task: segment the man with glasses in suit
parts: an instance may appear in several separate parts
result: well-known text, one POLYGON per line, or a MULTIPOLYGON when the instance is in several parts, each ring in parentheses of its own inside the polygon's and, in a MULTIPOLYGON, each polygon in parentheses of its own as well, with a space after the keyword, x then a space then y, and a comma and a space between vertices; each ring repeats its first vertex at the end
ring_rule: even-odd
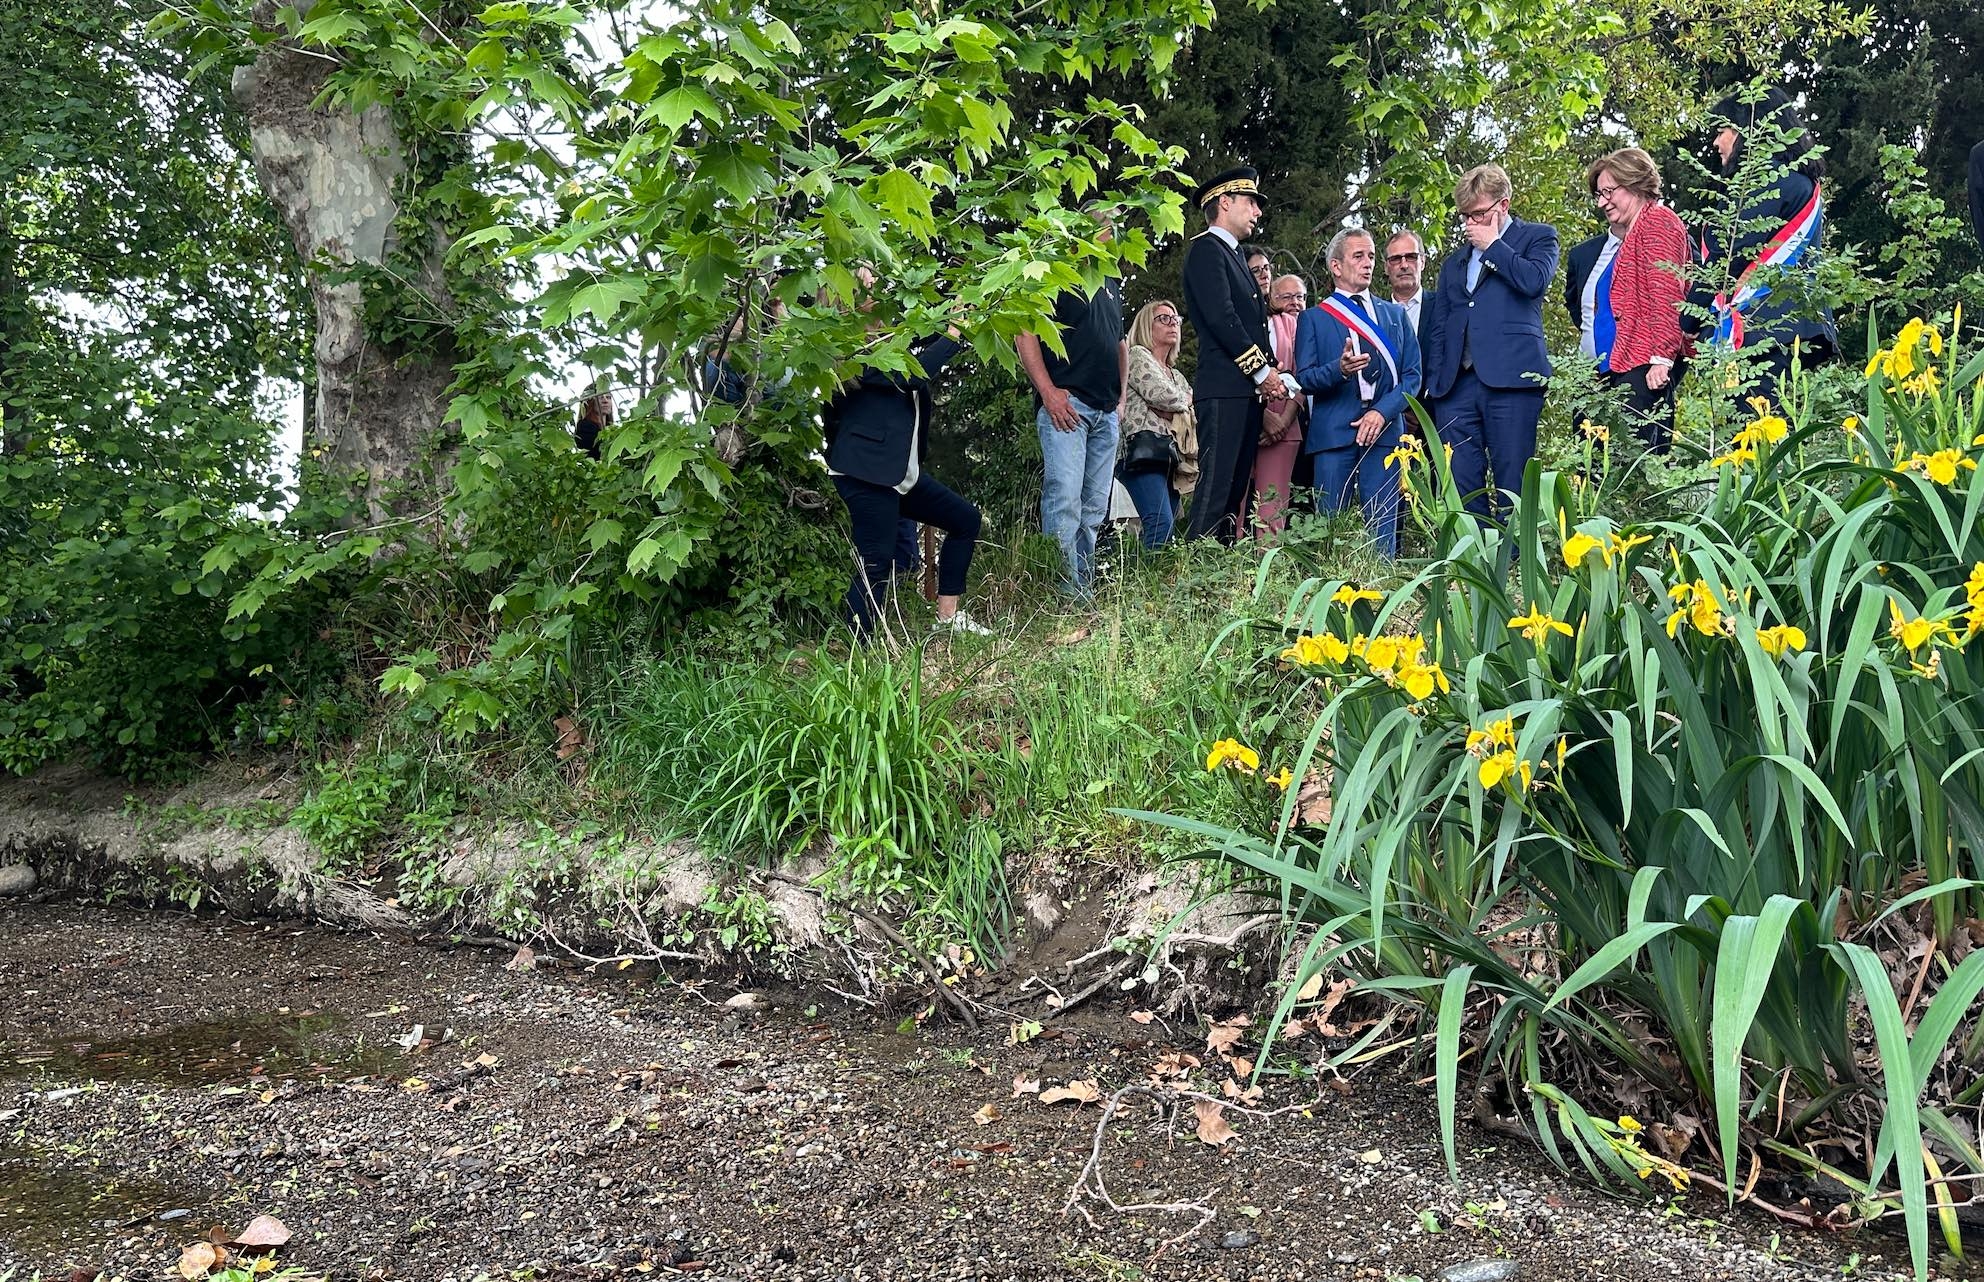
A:
POLYGON ((1512 185, 1501 166, 1487 163, 1464 173, 1454 192, 1463 241, 1445 261, 1429 305, 1422 314, 1420 341, 1425 359, 1424 385, 1441 441, 1450 449, 1453 480, 1469 511, 1488 519, 1496 518, 1504 491, 1520 492, 1524 470, 1535 451, 1546 381, 1552 371, 1545 347, 1541 309, 1559 259, 1559 238, 1551 225, 1525 221, 1511 214, 1512 185))

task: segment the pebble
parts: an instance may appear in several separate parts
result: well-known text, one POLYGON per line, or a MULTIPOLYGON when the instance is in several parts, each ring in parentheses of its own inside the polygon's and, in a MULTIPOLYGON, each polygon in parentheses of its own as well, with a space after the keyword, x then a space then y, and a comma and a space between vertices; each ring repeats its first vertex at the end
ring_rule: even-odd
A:
POLYGON ((1519 1277, 1520 1267, 1515 1261, 1503 1259, 1487 1259, 1483 1258, 1454 1264, 1441 1270, 1436 1276, 1436 1282, 1503 1282, 1519 1277))
POLYGON ((36 884, 36 873, 32 866, 24 864, 0 866, 0 897, 22 895, 31 892, 36 884))
POLYGON ((1259 1243, 1261 1235, 1251 1230, 1232 1230, 1223 1234, 1219 1241, 1219 1246, 1224 1249, 1235 1250, 1249 1248, 1259 1243))

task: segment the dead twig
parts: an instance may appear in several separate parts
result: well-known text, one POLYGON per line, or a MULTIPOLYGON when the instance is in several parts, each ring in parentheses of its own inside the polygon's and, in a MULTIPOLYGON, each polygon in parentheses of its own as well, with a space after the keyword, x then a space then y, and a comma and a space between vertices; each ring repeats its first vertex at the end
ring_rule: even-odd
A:
POLYGON ((1063 1214, 1078 1210, 1090 1227, 1098 1227, 1083 1200, 1095 1200, 1117 1215, 1146 1213, 1191 1214, 1199 1218, 1188 1228, 1161 1241, 1149 1259, 1152 1264, 1169 1249, 1193 1237, 1217 1216, 1217 1210, 1201 1201, 1119 1204, 1108 1192, 1101 1170, 1102 1147, 1110 1122, 1130 1095, 1146 1095, 1158 1109, 1169 1110, 1171 1115, 1187 1101, 1207 1101, 1238 1114, 1264 1120, 1311 1109, 1323 1101, 1321 1096, 1306 1102, 1273 1109, 1252 1108, 1206 1093, 1134 1082, 1115 1091, 1105 1103, 1092 1135, 1091 1151, 1064 1204, 1063 1214))

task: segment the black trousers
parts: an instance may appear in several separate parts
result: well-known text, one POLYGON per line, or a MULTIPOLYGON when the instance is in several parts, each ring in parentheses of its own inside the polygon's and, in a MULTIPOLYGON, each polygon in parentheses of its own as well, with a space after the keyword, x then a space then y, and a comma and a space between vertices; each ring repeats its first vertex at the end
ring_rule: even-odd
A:
POLYGON ((1625 422, 1650 453, 1664 454, 1671 450, 1675 391, 1685 369, 1684 364, 1678 363, 1671 369, 1668 383, 1658 391, 1648 388, 1647 379, 1651 364, 1625 371, 1607 371, 1600 377, 1607 388, 1623 389, 1625 393, 1625 422))
POLYGON ((848 510, 853 539, 860 561, 844 603, 844 615, 858 637, 866 637, 871 631, 896 561, 900 521, 906 519, 933 526, 947 534, 938 555, 938 594, 962 595, 982 522, 980 510, 925 473, 906 494, 843 475, 832 478, 848 510))
POLYGON ((1228 546, 1234 543, 1241 533, 1241 518, 1251 491, 1253 469, 1263 423, 1263 407, 1258 397, 1202 399, 1194 402, 1200 450, 1200 474, 1195 487, 1185 532, 1186 539, 1214 537, 1228 546))

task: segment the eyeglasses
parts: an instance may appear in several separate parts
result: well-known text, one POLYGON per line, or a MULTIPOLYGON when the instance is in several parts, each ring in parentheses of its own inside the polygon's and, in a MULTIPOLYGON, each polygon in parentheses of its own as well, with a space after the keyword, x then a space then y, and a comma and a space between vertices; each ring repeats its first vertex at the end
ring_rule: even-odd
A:
POLYGON ((1386 260, 1387 264, 1394 265, 1406 262, 1416 261, 1422 256, 1417 250, 1398 254, 1387 255, 1386 260))
POLYGON ((1306 292, 1300 291, 1291 292, 1285 291, 1274 296, 1274 301, 1278 302, 1296 300, 1306 301, 1307 296, 1306 292))
POLYGON ((1594 198, 1601 202, 1608 200, 1622 189, 1618 185, 1611 186, 1598 186, 1594 188, 1594 198))
POLYGON ((1174 314, 1158 314, 1153 317, 1153 323, 1161 325, 1175 325, 1180 323, 1180 317, 1174 314))
POLYGON ((1271 272, 1271 267, 1264 263, 1253 267, 1250 270, 1253 275, 1264 280, 1270 276, 1271 272))
POLYGON ((1465 222, 1470 224, 1487 222, 1493 219, 1500 208, 1506 203, 1502 200, 1498 200, 1487 206, 1474 210, 1463 210, 1459 211, 1461 219, 1465 222))

